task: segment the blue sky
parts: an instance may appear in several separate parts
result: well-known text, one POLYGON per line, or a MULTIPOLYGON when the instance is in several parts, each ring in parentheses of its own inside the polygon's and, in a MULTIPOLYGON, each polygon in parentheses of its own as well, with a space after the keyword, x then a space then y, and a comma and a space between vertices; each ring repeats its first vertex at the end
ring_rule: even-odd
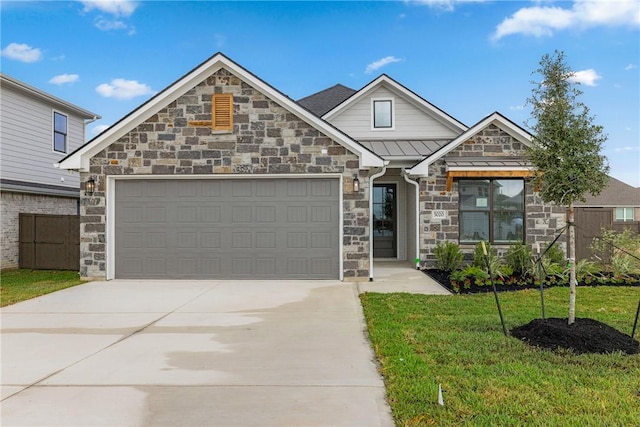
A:
POLYGON ((102 119, 88 125, 87 137, 91 138, 219 50, 295 100, 339 83, 357 90, 384 72, 470 127, 496 109, 522 126, 531 114, 525 103, 538 76, 532 74, 544 54, 562 49, 584 92, 581 98, 609 137, 604 149, 614 177, 640 187, 640 4, 637 0, 549 1, 426 0, 373 2, 248 2, 90 1, 1 2, 1 71, 100 115, 102 119))

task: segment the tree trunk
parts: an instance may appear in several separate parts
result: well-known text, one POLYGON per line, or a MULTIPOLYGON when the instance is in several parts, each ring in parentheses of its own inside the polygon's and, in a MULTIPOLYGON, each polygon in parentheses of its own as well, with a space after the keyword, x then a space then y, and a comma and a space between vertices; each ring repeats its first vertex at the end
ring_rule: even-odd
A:
POLYGON ((576 287, 577 283, 576 275, 575 254, 575 237, 574 214, 574 206, 572 201, 569 206, 568 218, 569 228, 569 248, 568 261, 570 265, 570 274, 569 278, 570 292, 569 307, 568 324, 572 325, 575 321, 576 287))

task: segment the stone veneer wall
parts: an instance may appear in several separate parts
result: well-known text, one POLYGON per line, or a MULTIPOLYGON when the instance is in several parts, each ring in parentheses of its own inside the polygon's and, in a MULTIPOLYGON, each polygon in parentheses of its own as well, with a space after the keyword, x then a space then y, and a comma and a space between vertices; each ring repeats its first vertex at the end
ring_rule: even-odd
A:
MULTIPOLYGON (((459 242, 459 228, 458 185, 455 179, 450 193, 446 191, 446 174, 445 163, 442 159, 429 166, 429 178, 421 179, 420 186, 421 220, 420 220, 422 236, 420 240, 421 264, 423 268, 432 268, 435 263, 434 248, 439 242, 448 241, 459 242), (447 210, 447 218, 436 220, 432 219, 432 210, 447 210)), ((547 243, 554 240, 559 229, 565 225, 565 208, 546 205, 532 187, 531 183, 525 182, 526 243, 536 250, 536 242, 547 243)), ((504 157, 521 155, 524 147, 511 136, 493 124, 485 129, 446 155, 449 156, 487 157, 494 156, 504 157)), ((476 245, 460 245, 469 260, 476 245)), ((502 257, 510 245, 494 245, 502 257)), ((557 241, 564 248, 567 241, 564 235, 557 241)))
POLYGON ((300 174, 339 173, 343 175, 343 267, 345 280, 369 280, 369 235, 368 172, 358 171, 359 159, 343 147, 227 71, 221 69, 92 158, 89 173, 83 173, 81 179, 84 184, 91 175, 97 182, 97 190, 92 197, 81 198, 81 277, 106 278, 106 218, 105 177, 111 175, 152 175, 271 174, 300 174), (234 131, 213 131, 209 125, 191 126, 189 121, 211 121, 211 95, 215 93, 232 93, 234 97, 234 131), (361 190, 357 195, 352 192, 353 176, 359 174, 361 190))
POLYGON ((48 195, 33 194, 2 191, 0 195, 1 243, 1 269, 18 268, 19 264, 19 213, 25 213, 63 215, 78 215, 78 199, 70 197, 63 197, 48 195))

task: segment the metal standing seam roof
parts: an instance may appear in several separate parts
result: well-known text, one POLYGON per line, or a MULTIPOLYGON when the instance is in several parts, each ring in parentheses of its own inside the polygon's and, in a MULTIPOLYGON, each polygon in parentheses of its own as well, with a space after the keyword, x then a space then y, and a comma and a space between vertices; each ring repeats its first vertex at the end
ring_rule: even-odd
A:
POLYGON ((450 139, 439 139, 437 140, 363 140, 357 141, 362 145, 384 159, 389 160, 396 158, 406 158, 421 159, 429 156, 440 149, 451 141, 450 139))
POLYGON ((514 168, 531 167, 530 162, 519 157, 444 157, 445 162, 449 168, 499 168, 503 169, 510 168, 514 168))

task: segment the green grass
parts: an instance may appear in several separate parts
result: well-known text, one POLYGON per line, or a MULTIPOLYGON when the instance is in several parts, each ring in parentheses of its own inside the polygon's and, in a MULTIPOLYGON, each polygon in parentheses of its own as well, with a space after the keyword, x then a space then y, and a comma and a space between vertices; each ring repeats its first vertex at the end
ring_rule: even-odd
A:
MULTIPOLYGON (((552 351, 533 348, 517 339, 504 336, 492 294, 456 296, 434 296, 399 294, 365 294, 361 297, 372 343, 386 384, 388 398, 397 426, 636 426, 640 419, 640 355, 576 355, 569 351, 552 351), (445 406, 437 405, 438 384, 442 385, 445 406)), ((630 335, 640 294, 638 287, 598 287, 577 289, 577 316, 597 319, 630 335)), ((500 301, 508 330, 540 317, 540 295, 536 290, 500 293, 500 301)), ((545 291, 546 317, 566 318, 569 297, 567 288, 553 288, 545 291)))
POLYGON ((8 270, 0 272, 0 306, 6 306, 83 283, 77 271, 39 270, 18 269, 14 270, 8 270))

